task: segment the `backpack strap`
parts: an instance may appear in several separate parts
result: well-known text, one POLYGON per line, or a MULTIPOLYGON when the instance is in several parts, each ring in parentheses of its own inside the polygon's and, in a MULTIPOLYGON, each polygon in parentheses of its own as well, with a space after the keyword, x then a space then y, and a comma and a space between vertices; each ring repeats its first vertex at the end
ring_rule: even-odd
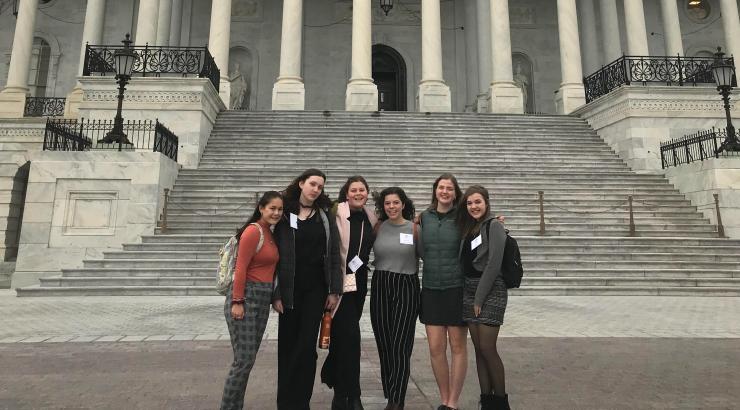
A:
POLYGON ((249 225, 256 225, 258 229, 260 234, 260 238, 257 245, 256 249, 255 254, 259 252, 263 246, 264 242, 264 235, 262 227, 257 223, 252 223, 249 225))

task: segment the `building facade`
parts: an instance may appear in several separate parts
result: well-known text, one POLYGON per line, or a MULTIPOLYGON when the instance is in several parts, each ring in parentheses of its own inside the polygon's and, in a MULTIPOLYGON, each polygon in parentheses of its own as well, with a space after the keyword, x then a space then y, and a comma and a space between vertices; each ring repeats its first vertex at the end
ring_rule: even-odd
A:
POLYGON ((556 0, 411 0, 388 2, 365 0, 213 0, 87 0, 18 0, 0 2, 0 86, 5 94, 13 90, 33 96, 65 97, 74 91, 81 68, 84 43, 117 45, 126 33, 131 33, 136 45, 208 46, 221 70, 221 97, 229 107, 252 110, 278 109, 519 112, 568 113, 584 103, 582 77, 623 55, 711 56, 718 45, 734 55, 740 54, 740 33, 737 0, 556 0), (387 15, 379 3, 393 3, 387 15), (18 18, 12 14, 14 8, 20 8, 18 18))

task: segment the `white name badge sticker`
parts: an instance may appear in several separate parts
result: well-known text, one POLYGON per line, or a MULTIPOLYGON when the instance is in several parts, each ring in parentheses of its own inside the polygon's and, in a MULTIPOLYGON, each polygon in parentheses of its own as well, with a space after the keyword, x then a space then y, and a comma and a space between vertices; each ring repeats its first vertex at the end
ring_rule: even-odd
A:
POLYGON ((481 245, 482 241, 482 235, 479 235, 471 241, 471 250, 475 250, 477 247, 481 245))
POLYGON ((296 214, 290 213, 290 227, 294 229, 298 229, 298 217, 296 214))
POLYGON ((401 244, 414 245, 414 242, 413 235, 411 234, 400 233, 400 242, 401 244))
POLYGON ((348 266, 353 273, 358 271, 363 265, 364 264, 360 257, 356 255, 349 263, 348 266))

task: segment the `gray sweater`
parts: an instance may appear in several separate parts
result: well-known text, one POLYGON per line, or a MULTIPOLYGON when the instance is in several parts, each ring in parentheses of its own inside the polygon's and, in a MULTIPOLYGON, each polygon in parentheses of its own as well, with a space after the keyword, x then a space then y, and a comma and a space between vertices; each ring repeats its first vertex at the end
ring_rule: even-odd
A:
MULTIPOLYGON (((482 242, 478 249, 477 255, 473 262, 473 266, 482 273, 475 295, 474 304, 478 306, 482 306, 486 298, 492 289, 497 278, 502 276, 501 269, 506 238, 506 232, 504 226, 491 216, 489 230, 481 229, 482 242)), ((483 226, 487 225, 487 221, 483 221, 483 226)))
POLYGON ((416 274, 418 271, 418 259, 416 250, 418 240, 414 240, 413 245, 401 243, 401 234, 410 235, 405 238, 413 237, 413 224, 409 220, 400 225, 395 225, 388 221, 383 221, 379 227, 373 247, 375 257, 374 264, 376 270, 388 271, 403 274, 416 274))

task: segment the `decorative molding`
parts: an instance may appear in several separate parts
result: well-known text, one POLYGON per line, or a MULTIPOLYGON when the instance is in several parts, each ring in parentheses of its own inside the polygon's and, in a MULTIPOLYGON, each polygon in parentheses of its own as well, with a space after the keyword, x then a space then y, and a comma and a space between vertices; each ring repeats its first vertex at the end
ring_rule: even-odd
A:
MULTIPOLYGON (((199 92, 167 92, 163 91, 135 90, 133 91, 127 91, 124 95, 124 101, 140 103, 198 103, 202 102, 203 93, 199 92)), ((83 101, 94 102, 117 102, 118 91, 88 90, 84 90, 83 101)))

